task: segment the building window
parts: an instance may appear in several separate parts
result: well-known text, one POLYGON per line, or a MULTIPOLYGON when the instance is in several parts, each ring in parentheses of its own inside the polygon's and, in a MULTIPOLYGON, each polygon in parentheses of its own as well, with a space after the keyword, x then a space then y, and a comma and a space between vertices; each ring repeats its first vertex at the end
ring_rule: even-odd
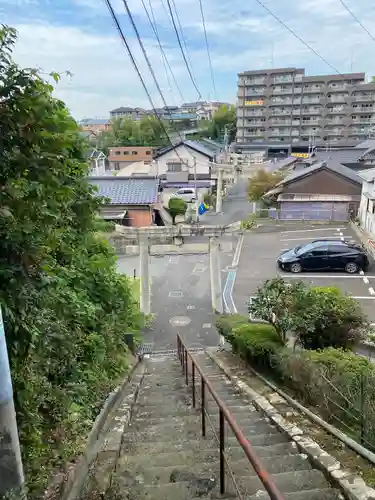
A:
POLYGON ((167 163, 167 171, 170 172, 181 172, 182 170, 182 163, 180 162, 169 162, 171 163, 167 163))
POLYGON ((132 155, 136 155, 139 153, 136 151, 132 151, 132 155))
POLYGON ((146 155, 151 155, 151 151, 149 149, 147 152, 146 150, 146 155))
POLYGON ((129 155, 129 151, 123 151, 124 156, 125 155, 129 155))
POLYGON ((115 151, 115 155, 119 155, 122 153, 119 151, 115 151))

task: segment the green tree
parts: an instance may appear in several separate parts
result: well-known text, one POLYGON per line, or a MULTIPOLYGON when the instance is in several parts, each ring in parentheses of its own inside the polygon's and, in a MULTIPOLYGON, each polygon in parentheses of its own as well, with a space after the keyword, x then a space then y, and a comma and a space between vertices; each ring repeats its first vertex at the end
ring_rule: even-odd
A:
POLYGON ((344 294, 338 289, 334 287, 316 287, 310 288, 302 282, 294 280, 292 284, 287 283, 281 277, 266 281, 258 290, 256 299, 249 306, 249 311, 253 316, 271 323, 279 335, 285 341, 288 333, 293 334, 299 344, 306 349, 323 349, 327 347, 344 348, 352 348, 361 340, 363 333, 368 326, 367 319, 357 301, 351 297, 344 294))
POLYGON ((16 30, 3 26, 0 30, 0 95, 1 101, 0 198, 0 302, 3 310, 7 344, 9 351, 21 442, 30 498, 41 498, 50 474, 80 451, 81 444, 108 393, 115 387, 128 370, 128 356, 123 333, 139 329, 140 319, 139 307, 133 298, 128 278, 116 273, 116 258, 110 246, 97 235, 96 213, 102 201, 87 182, 88 167, 84 159, 85 143, 81 137, 79 129, 63 102, 52 97, 52 86, 43 81, 36 70, 20 68, 12 59, 12 51, 16 41, 16 30))
POLYGON ((290 284, 286 282, 281 278, 275 278, 267 281, 258 288, 256 298, 249 302, 248 307, 249 313, 254 317, 265 321, 273 325, 282 342, 286 343, 287 333, 294 331, 294 317, 293 313, 295 308, 296 297, 304 293, 305 288, 302 282, 298 281, 294 281, 290 284))
POLYGON ((187 203, 183 200, 179 198, 173 197, 172 196, 169 200, 168 205, 168 209, 170 214, 172 218, 172 224, 175 224, 175 220, 178 215, 183 215, 186 213, 187 207, 187 203))
POLYGON ((201 129, 203 134, 215 140, 219 139, 223 139, 226 126, 228 131, 229 137, 229 141, 231 142, 235 140, 236 132, 236 106, 221 105, 217 111, 213 115, 211 120, 202 120, 198 123, 201 129))
POLYGON ((296 296, 293 318, 295 333, 300 344, 306 349, 318 350, 328 347, 351 349, 359 343, 368 324, 367 319, 358 301, 349 296, 344 294, 337 287, 314 287, 305 289, 303 294, 296 296))
POLYGON ((249 201, 257 201, 261 200, 265 193, 266 193, 278 184, 285 177, 285 173, 280 171, 268 172, 264 169, 260 167, 248 180, 248 197, 249 201))

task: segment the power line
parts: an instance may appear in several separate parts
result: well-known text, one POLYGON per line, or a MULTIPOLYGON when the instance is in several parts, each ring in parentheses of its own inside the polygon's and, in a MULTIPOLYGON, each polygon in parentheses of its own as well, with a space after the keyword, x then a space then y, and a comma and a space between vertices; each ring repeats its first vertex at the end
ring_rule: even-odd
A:
POLYGON ((170 0, 167 0, 167 3, 169 12, 177 39, 181 53, 183 57, 190 79, 194 87, 198 94, 198 99, 202 98, 201 97, 201 94, 194 79, 185 54, 182 45, 181 41, 176 24, 171 6, 170 0))
POLYGON ((171 0, 172 7, 174 11, 176 17, 177 23, 179 29, 180 35, 184 48, 187 59, 193 75, 195 80, 194 70, 193 69, 193 65, 190 56, 186 40, 180 19, 175 1, 176 0, 171 0))
MULTIPOLYGON (((166 111, 172 120, 172 115, 167 104, 164 96, 157 79, 151 63, 141 38, 128 4, 127 0, 123 0, 123 3, 132 26, 145 59, 149 68, 151 74, 160 96, 164 105, 166 111)), ((184 141, 179 131, 176 132, 181 142, 184 141)), ((181 161, 181 157, 178 155, 181 161)))
MULTIPOLYGON (((110 0, 104 0, 109 10, 114 23, 122 41, 125 46, 134 68, 140 80, 144 90, 148 98, 152 108, 155 116, 159 122, 166 137, 172 146, 174 146, 169 136, 164 124, 157 113, 156 109, 151 96, 148 90, 144 80, 133 55, 131 49, 123 32, 113 8, 110 0)), ((176 150, 176 154, 183 163, 183 161, 179 155, 176 150)))
POLYGON ((285 28, 304 45, 326 64, 333 69, 336 73, 341 74, 339 70, 332 65, 322 56, 310 45, 306 42, 285 23, 275 14, 260 0, 256 0, 256 2, 260 5, 285 28))
MULTIPOLYGON (((170 117, 172 118, 170 111, 162 91, 155 74, 143 43, 131 12, 129 8, 127 0, 123 0, 123 3, 130 21, 136 36, 139 44, 148 66, 153 79, 156 86, 165 108, 170 117)), ((180 134, 179 135, 182 141, 182 138, 180 134)))
POLYGON ((344 2, 343 0, 339 0, 342 5, 365 32, 369 35, 371 39, 375 42, 375 37, 362 23, 353 12, 344 2))
POLYGON ((217 94, 214 76, 211 57, 209 47, 207 34, 205 20, 203 8, 202 0, 199 0, 200 9, 202 21, 204 32, 206 46, 208 61, 209 61, 209 65, 211 77, 214 93, 215 98, 217 101, 217 94))
MULTIPOLYGON (((177 89, 182 101, 184 102, 184 98, 182 94, 181 89, 179 85, 163 48, 157 28, 156 21, 152 5, 152 0, 149 0, 150 12, 151 12, 152 20, 146 6, 144 0, 141 0, 144 9, 157 41, 159 48, 161 52, 165 67, 167 66, 173 79, 175 85, 177 89)), ((170 82, 169 77, 167 71, 166 71, 168 82, 170 82)))

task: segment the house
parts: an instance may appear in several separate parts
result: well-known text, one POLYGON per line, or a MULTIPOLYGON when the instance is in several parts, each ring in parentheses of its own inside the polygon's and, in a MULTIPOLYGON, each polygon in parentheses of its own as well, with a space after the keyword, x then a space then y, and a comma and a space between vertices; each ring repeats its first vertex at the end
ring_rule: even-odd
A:
POLYGON ((140 119, 141 117, 146 115, 146 111, 144 109, 136 107, 137 108, 129 107, 120 107, 110 111, 110 116, 112 119, 121 118, 130 118, 136 120, 140 119))
POLYGON ((273 189, 265 195, 266 198, 275 200, 280 211, 278 215, 281 219, 329 220, 338 221, 348 220, 351 215, 357 213, 361 197, 361 192, 363 180, 357 173, 345 166, 331 161, 319 161, 305 168, 294 171, 288 175, 273 189))
POLYGON ((187 140, 183 140, 172 146, 167 147, 160 150, 154 155, 154 160, 157 164, 157 169, 159 178, 167 182, 190 183, 194 178, 207 181, 211 179, 211 167, 215 157, 216 152, 197 141, 187 140))
MULTIPOLYGON (((369 238, 375 241, 375 168, 363 171, 358 174, 363 180, 361 198, 360 206, 358 215, 360 227, 369 235, 369 238)), ((375 244, 374 249, 375 251, 375 244)))
POLYGON ((354 147, 340 148, 328 151, 317 151, 311 157, 316 160, 331 160, 337 163, 340 163, 356 171, 358 171, 375 167, 375 139, 369 139, 354 147))
POLYGON ((109 149, 109 153, 108 158, 110 169, 117 171, 121 170, 128 165, 138 161, 148 162, 151 163, 152 161, 154 148, 146 146, 126 146, 124 147, 113 147, 109 149))
POLYGON ((111 128, 111 124, 110 120, 106 119, 84 119, 79 122, 80 128, 81 126, 82 131, 91 133, 91 134, 96 136, 100 134, 105 131, 109 130, 111 128))
POLYGON ((108 169, 108 164, 106 155, 102 151, 95 149, 89 151, 87 158, 89 162, 89 176, 100 176, 105 175, 108 169))
POLYGON ((97 187, 98 195, 105 197, 108 201, 101 206, 100 214, 104 219, 114 221, 119 224, 136 227, 143 227, 152 225, 153 221, 154 207, 157 206, 159 199, 159 180, 151 177, 141 178, 111 177, 89 177, 90 184, 97 187))
POLYGON ((157 164, 154 162, 150 163, 149 161, 145 162, 146 161, 138 161, 129 164, 114 174, 118 177, 122 176, 129 177, 157 177, 158 175, 157 168, 157 164))

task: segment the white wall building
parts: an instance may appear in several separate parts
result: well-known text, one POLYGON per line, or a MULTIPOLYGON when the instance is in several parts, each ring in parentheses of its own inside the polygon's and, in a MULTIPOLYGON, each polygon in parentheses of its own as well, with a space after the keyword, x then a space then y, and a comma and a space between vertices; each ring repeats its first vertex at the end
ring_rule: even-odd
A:
POLYGON ((89 165, 89 175, 97 177, 106 175, 107 171, 107 161, 106 156, 101 150, 93 149, 90 153, 88 157, 89 165))
POLYGON ((154 160, 157 165, 157 173, 160 177, 166 175, 168 181, 172 181, 187 182, 193 178, 195 173, 199 179, 210 179, 211 167, 215 154, 203 145, 194 141, 185 140, 180 142, 174 146, 166 148, 155 155, 154 160))
POLYGON ((359 211, 359 216, 360 226, 369 236, 369 238, 375 240, 375 168, 362 171, 358 174, 364 181, 362 187, 361 199, 359 211))

